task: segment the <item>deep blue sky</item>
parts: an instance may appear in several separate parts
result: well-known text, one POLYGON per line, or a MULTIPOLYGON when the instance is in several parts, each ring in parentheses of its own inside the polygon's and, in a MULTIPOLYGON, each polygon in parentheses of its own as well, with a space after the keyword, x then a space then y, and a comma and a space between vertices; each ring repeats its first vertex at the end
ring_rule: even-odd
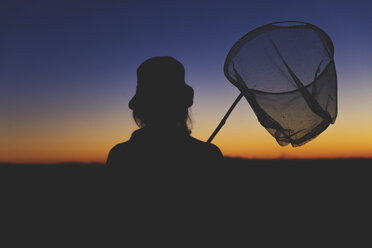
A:
MULTIPOLYGON (((341 101, 347 103, 353 101, 342 92, 351 91, 356 96, 355 89, 360 88, 366 100, 371 75, 372 55, 372 13, 372 3, 368 1, 298 1, 264 1, 122 1, 23 1, 16 0, 0 2, 0 113, 3 119, 0 125, 2 131, 24 125, 28 126, 53 125, 72 118, 66 125, 71 125, 80 118, 92 120, 103 117, 97 113, 109 112, 116 115, 131 116, 126 104, 134 93, 136 78, 135 71, 139 64, 149 57, 160 55, 170 55, 180 60, 186 67, 186 79, 195 91, 195 103, 193 110, 196 116, 203 125, 212 125, 217 123, 238 92, 224 77, 222 68, 226 55, 233 44, 245 34, 258 26, 277 21, 293 20, 309 22, 325 30, 334 42, 336 66, 338 72, 341 101), (211 116, 205 117, 207 111, 211 116)), ((199 132, 205 136, 215 128, 211 126, 208 130, 201 128, 199 132)))
MULTIPOLYGON (((125 75, 131 75, 140 62, 151 56, 169 54, 181 60, 194 76, 209 77, 214 70, 221 76, 221 66, 230 47, 243 35, 254 28, 267 23, 283 20, 297 20, 310 22, 324 29, 335 41, 336 55, 340 49, 350 49, 350 59, 365 54, 365 47, 369 46, 372 37, 370 28, 372 8, 368 1, 10 1, 14 3, 1 9, 1 41, 0 45, 1 81, 12 85, 6 87, 30 86, 27 90, 27 94, 50 86, 54 89, 68 85, 74 90, 91 89, 102 89, 102 81, 97 79, 125 75)), ((111 85, 107 82, 111 88, 119 85, 111 85)))

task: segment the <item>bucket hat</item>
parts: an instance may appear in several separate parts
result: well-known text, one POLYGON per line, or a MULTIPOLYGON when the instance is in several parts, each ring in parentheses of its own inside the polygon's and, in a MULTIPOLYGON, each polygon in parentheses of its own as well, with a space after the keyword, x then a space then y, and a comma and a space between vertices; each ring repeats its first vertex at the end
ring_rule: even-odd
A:
POLYGON ((160 56, 156 57, 153 57, 143 62, 137 69, 137 85, 135 94, 128 104, 130 109, 134 109, 140 106, 149 105, 155 105, 161 102, 162 103, 173 105, 179 105, 189 108, 193 103, 193 90, 185 81, 185 70, 182 64, 174 58, 169 56, 160 56))

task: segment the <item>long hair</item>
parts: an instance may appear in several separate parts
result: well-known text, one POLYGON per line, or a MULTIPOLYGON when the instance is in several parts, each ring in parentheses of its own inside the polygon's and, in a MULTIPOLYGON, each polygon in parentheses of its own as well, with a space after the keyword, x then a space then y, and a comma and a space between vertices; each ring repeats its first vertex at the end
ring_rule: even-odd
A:
POLYGON ((166 108, 162 108, 154 106, 140 106, 135 108, 134 108, 132 113, 134 120, 138 127, 142 128, 149 126, 155 126, 162 125, 173 128, 178 128, 182 130, 188 134, 191 134, 192 121, 189 114, 189 109, 186 107, 180 107, 170 106, 166 108))

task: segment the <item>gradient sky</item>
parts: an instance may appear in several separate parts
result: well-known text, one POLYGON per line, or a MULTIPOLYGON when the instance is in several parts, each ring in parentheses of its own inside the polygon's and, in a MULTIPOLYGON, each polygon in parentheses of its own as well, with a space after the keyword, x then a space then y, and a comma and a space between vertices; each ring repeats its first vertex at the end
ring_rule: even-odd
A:
POLYGON ((265 24, 278 21, 294 20, 312 23, 327 32, 335 45, 335 60, 338 79, 338 117, 335 124, 309 143, 297 148, 279 146, 271 135, 262 127, 245 99, 241 101, 213 142, 220 147, 224 155, 248 158, 297 158, 372 157, 372 28, 372 3, 368 1, 276 1, 233 1, 22 1, 0 2, 0 162, 56 162, 69 161, 88 162, 93 161, 104 162, 111 147, 128 139, 136 127, 127 104, 135 92, 136 80, 136 70, 140 63, 152 56, 169 55, 181 61, 185 66, 187 83, 194 88, 195 94, 194 104, 191 110, 193 122, 192 136, 205 141, 213 131, 239 92, 223 75, 223 66, 226 55, 234 43, 252 29, 265 24))

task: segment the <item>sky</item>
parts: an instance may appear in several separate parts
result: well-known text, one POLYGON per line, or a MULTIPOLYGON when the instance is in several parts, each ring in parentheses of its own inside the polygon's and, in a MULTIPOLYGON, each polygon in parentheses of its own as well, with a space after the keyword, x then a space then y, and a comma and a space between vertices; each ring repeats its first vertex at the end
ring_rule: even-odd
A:
POLYGON ((332 39, 335 49, 335 59, 338 81, 338 114, 337 121, 315 139, 300 147, 279 146, 275 140, 259 123, 248 103, 243 99, 232 113, 227 122, 213 141, 221 150, 225 156, 265 159, 288 158, 329 158, 372 157, 372 28, 372 2, 359 0, 349 1, 279 1, 275 0, 245 1, 109 1, 25 1, 16 0, 0 2, 0 162, 18 162, 45 163, 70 161, 79 162, 105 162, 109 150, 115 145, 129 139, 133 131, 137 129, 128 106, 129 101, 135 92, 137 67, 149 57, 169 55, 177 59, 184 65, 186 72, 186 82, 195 89, 194 104, 191 108, 192 136, 206 141, 236 97, 240 92, 224 77, 223 66, 227 54, 234 43, 251 30, 265 24, 280 21, 302 21, 311 23, 323 29, 332 39))

